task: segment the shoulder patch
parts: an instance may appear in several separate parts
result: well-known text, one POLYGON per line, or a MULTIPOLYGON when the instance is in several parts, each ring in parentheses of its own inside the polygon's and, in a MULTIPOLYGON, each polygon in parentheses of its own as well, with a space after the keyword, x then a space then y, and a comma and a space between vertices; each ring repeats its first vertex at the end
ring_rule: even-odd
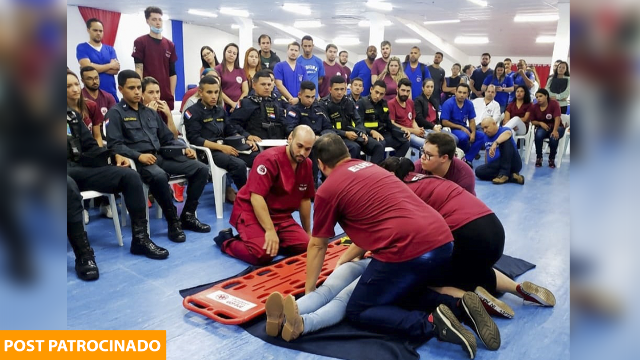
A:
POLYGON ((184 113, 184 117, 187 119, 190 119, 192 116, 191 112, 188 110, 187 109, 184 113))
POLYGON ((291 110, 287 112, 287 115, 292 117, 296 117, 298 115, 293 111, 291 110))

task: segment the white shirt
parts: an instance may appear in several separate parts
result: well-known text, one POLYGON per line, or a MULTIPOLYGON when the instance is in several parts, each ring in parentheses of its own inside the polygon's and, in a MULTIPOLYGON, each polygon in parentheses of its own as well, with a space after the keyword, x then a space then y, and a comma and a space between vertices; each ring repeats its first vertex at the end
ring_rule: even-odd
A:
POLYGON ((472 101, 476 114, 476 123, 477 127, 485 117, 493 117, 497 123, 498 121, 499 123, 501 115, 500 106, 494 99, 487 105, 484 98, 477 98, 472 101))

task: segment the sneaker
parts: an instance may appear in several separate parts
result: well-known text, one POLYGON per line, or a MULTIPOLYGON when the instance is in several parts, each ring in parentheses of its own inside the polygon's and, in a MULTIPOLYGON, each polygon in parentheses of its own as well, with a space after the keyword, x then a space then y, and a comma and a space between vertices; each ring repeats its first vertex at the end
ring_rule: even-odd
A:
POLYGON ((556 305, 556 300, 553 294, 547 289, 543 287, 539 286, 527 281, 526 281, 521 284, 518 284, 516 288, 517 292, 521 295, 524 301, 536 304, 547 307, 552 307, 556 305))
POLYGON ((429 317, 429 321, 433 323, 437 338, 441 341, 448 342, 461 345, 462 349, 469 355, 470 359, 474 358, 477 350, 477 346, 475 337, 469 330, 465 329, 459 321, 447 306, 441 303, 429 317))
POLYGON ((173 194, 173 197, 176 202, 184 202, 184 192, 185 186, 182 184, 172 184, 171 186, 173 194))
POLYGON ((89 214, 87 210, 83 210, 83 217, 84 223, 86 226, 89 222, 89 214))
POLYGON ((267 335, 274 337, 278 336, 281 330, 284 320, 284 310, 283 304, 284 300, 282 295, 278 292, 272 292, 267 299, 265 304, 266 318, 266 331, 267 335))
POLYGON ((472 292, 466 292, 460 302, 461 306, 460 306, 467 318, 462 320, 474 330, 480 339, 485 345, 487 349, 494 351, 499 349, 501 342, 500 333, 498 328, 485 309, 482 301, 479 296, 472 292))
POLYGON ((227 228, 220 231, 218 235, 214 238, 214 242, 222 249, 224 242, 225 242, 230 239, 233 238, 233 233, 231 228, 227 228))
POLYGON ((496 298, 490 293, 485 289, 481 287, 476 287, 475 292, 481 300, 485 308, 490 315, 494 315, 504 317, 509 319, 513 318, 515 314, 513 310, 510 306, 496 298))
POLYGON ((542 167, 542 158, 537 158, 535 163, 535 167, 542 167))
POLYGON ((472 161, 470 161, 465 158, 462 159, 462 160, 473 169, 473 166, 472 161))
POLYGON ((512 173, 511 177, 511 181, 517 183, 521 185, 524 185, 525 181, 525 177, 521 175, 518 173, 512 173))
POLYGON ((284 315, 286 319, 282 331, 282 337, 285 341, 289 342, 296 339, 303 333, 304 327, 303 320, 299 313, 298 307, 294 297, 292 295, 288 295, 284 300, 284 315))
POLYGON ((553 158, 552 160, 551 157, 548 161, 548 166, 551 168, 556 168, 555 162, 553 158))
POLYGON ((100 206, 100 213, 108 218, 112 219, 113 217, 113 216, 110 204, 104 204, 100 206))
POLYGON ((509 177, 505 175, 501 175, 496 177, 492 180, 493 185, 494 184, 504 184, 508 182, 509 181, 509 177))

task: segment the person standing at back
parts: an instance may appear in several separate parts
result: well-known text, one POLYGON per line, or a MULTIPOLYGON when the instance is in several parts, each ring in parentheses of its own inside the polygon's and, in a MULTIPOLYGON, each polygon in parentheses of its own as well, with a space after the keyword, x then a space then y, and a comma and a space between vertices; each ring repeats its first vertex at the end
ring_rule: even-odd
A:
POLYGON ((446 76, 446 72, 440 65, 443 59, 443 52, 436 52, 434 56, 434 60, 432 65, 428 66, 428 69, 432 78, 434 81, 434 88, 433 95, 438 103, 441 104, 441 95, 444 81, 446 76))
POLYGON ((344 68, 344 72, 343 73, 346 77, 347 83, 350 83, 351 77, 351 70, 348 66, 348 52, 344 50, 343 50, 339 52, 339 61, 340 65, 344 68))
POLYGON ((375 60, 377 55, 377 50, 375 46, 372 45, 367 47, 366 54, 366 58, 358 62, 354 65, 353 70, 350 75, 351 79, 360 78, 362 79, 362 83, 363 89, 361 96, 368 96, 370 91, 371 83, 371 71, 375 60))
POLYGON ((269 69, 273 70, 276 64, 281 61, 279 57, 271 49, 271 38, 268 34, 263 34, 258 38, 258 42, 260 49, 260 60, 262 69, 269 69))
MULTIPOLYGON (((346 74, 342 65, 336 61, 336 58, 338 50, 337 46, 333 44, 328 44, 325 51, 326 59, 323 63, 324 70, 326 78, 330 79, 334 76, 342 76, 348 82, 348 78, 346 74)), ((321 98, 327 96, 329 93, 329 81, 323 81, 319 88, 319 94, 321 98)))
MULTIPOLYGON (((78 44, 76 50, 76 54, 80 67, 92 66, 100 75, 99 87, 113 96, 116 102, 118 100, 115 77, 120 69, 120 65, 114 47, 102 43, 103 35, 103 24, 98 18, 92 18, 86 21, 87 28, 90 38, 88 42, 78 44)), ((95 98, 90 100, 96 100, 95 98)))
POLYGON ((161 8, 151 6, 146 8, 144 12, 146 21, 150 28, 149 34, 140 36, 135 40, 132 54, 135 64, 135 70, 139 75, 141 79, 150 76, 156 79, 160 83, 161 96, 161 100, 165 101, 171 110, 174 110, 175 91, 177 80, 175 65, 178 60, 174 43, 168 39, 162 36, 163 26, 163 13, 161 8))
POLYGON ((474 70, 471 76, 469 83, 471 90, 470 99, 474 99, 478 97, 483 97, 484 95, 482 90, 482 86, 485 80, 488 76, 493 74, 493 70, 489 67, 491 56, 489 53, 483 53, 481 57, 481 67, 474 70))
POLYGON ((391 56, 391 44, 388 40, 381 41, 381 51, 382 57, 375 60, 371 68, 371 84, 375 83, 379 76, 386 68, 391 56))
POLYGON ((411 98, 412 100, 418 97, 422 94, 422 84, 425 79, 431 78, 430 72, 425 64, 419 62, 420 55, 420 49, 416 46, 411 48, 409 56, 409 62, 404 62, 404 71, 407 77, 411 82, 411 98))
MULTIPOLYGON (((322 60, 313 54, 314 43, 312 37, 306 34, 301 41, 303 52, 297 59, 297 63, 303 66, 307 73, 308 80, 314 82, 317 90, 325 77, 325 72, 322 60)), ((298 92, 294 92, 290 95, 294 96, 298 92)))

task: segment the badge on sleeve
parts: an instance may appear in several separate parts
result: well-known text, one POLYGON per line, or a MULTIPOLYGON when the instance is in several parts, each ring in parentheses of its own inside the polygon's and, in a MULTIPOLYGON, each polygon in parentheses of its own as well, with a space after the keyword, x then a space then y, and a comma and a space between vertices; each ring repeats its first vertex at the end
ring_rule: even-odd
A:
POLYGON ((288 111, 287 115, 295 118, 297 114, 293 111, 288 111))
POLYGON ((257 170, 257 173, 261 175, 266 175, 267 171, 267 169, 265 165, 259 165, 256 170, 257 170))
POLYGON ((188 120, 189 119, 193 116, 192 115, 189 110, 186 110, 184 113, 184 118, 188 120))

